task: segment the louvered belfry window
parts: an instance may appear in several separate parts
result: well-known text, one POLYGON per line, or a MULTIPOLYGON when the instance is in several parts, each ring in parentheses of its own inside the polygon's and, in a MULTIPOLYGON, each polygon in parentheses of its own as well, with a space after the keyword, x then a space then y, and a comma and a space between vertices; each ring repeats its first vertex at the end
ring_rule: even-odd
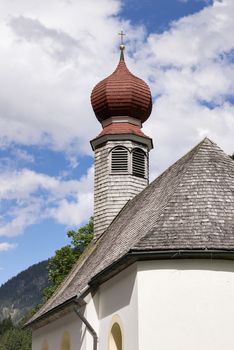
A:
POLYGON ((127 149, 123 147, 116 147, 112 150, 111 155, 111 171, 113 174, 118 173, 128 173, 128 155, 129 153, 127 149))
POLYGON ((136 176, 144 178, 146 175, 146 158, 145 154, 142 150, 137 148, 138 149, 134 149, 132 153, 132 172, 134 176, 136 176))

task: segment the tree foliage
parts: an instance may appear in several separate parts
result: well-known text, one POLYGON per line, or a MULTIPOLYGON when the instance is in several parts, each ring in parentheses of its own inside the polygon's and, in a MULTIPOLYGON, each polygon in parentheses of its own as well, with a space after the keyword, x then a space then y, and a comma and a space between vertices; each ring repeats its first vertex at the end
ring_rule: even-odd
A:
POLYGON ((0 350, 31 350, 31 331, 27 329, 22 329, 21 325, 19 325, 15 326, 12 321, 11 318, 7 318, 0 322, 0 350))
POLYGON ((9 317, 5 319, 0 322, 0 336, 1 336, 7 331, 12 328, 13 328, 13 323, 11 318, 9 317))
POLYGON ((92 239, 93 237, 93 218, 92 216, 87 224, 76 231, 72 230, 68 231, 67 235, 71 240, 70 244, 56 251, 54 256, 49 260, 48 269, 48 277, 50 284, 50 286, 44 290, 44 301, 48 300, 64 279, 68 274, 77 260, 78 260, 80 256, 92 239))
POLYGON ((73 246, 79 257, 90 242, 92 240, 93 236, 93 217, 91 217, 88 223, 82 227, 77 231, 72 230, 67 232, 68 237, 71 238, 71 245, 73 246))

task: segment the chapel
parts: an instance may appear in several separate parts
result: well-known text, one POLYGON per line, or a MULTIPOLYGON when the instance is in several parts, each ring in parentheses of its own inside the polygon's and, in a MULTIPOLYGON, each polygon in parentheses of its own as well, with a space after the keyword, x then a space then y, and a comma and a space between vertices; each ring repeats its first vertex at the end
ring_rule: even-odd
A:
POLYGON ((188 350, 234 350, 234 161, 207 137, 149 184, 149 153, 153 146, 153 140, 142 132, 142 125, 151 116, 152 100, 149 86, 129 71, 124 58, 124 45, 120 44, 120 61, 114 72, 95 86, 91 95, 91 101, 95 116, 101 124, 102 132, 90 142, 95 156, 94 211, 94 238, 68 276, 51 298, 28 322, 33 332, 32 350, 188 350))

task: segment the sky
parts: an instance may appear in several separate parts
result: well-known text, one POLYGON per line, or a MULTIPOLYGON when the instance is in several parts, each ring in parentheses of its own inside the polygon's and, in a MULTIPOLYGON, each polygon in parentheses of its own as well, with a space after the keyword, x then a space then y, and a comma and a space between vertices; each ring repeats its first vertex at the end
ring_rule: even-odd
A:
POLYGON ((0 285, 22 270, 53 255, 55 250, 69 243, 66 232, 71 229, 77 229, 87 222, 93 211, 93 154, 89 143, 101 130, 101 126, 94 116, 90 102, 90 94, 94 85, 114 71, 119 59, 119 31, 127 32, 125 56, 127 65, 132 72, 146 81, 151 88, 154 104, 151 116, 144 126, 143 131, 154 139, 154 149, 150 154, 150 176, 152 180, 206 136, 210 138, 229 154, 234 154, 234 23, 233 19, 234 7, 233 0, 64 0, 1 0, 0 5, 0 207, 0 285))

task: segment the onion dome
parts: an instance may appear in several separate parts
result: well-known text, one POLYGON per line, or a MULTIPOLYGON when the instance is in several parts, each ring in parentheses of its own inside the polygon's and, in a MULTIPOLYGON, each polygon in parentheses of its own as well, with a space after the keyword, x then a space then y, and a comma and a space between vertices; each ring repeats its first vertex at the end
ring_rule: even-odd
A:
POLYGON ((120 49, 121 51, 119 64, 112 74, 97 84, 94 88, 91 95, 91 101, 94 112, 97 118, 101 123, 108 118, 117 117, 131 117, 137 119, 142 123, 146 121, 150 115, 152 108, 152 99, 149 86, 141 79, 132 74, 128 69, 125 63, 123 51, 124 49, 124 45, 120 45, 120 49))

